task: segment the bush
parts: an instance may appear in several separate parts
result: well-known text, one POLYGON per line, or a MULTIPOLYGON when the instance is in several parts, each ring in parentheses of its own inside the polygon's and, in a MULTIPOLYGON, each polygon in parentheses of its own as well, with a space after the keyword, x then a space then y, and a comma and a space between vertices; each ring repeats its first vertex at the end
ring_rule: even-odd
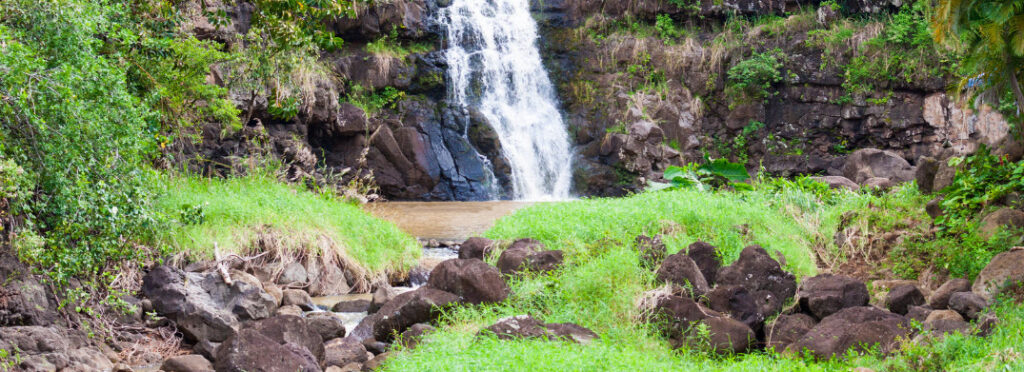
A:
POLYGON ((751 58, 741 61, 728 70, 728 83, 726 89, 726 94, 734 99, 759 100, 766 98, 772 95, 771 89, 772 85, 782 80, 781 69, 784 65, 775 55, 781 52, 777 50, 771 53, 754 53, 751 58))

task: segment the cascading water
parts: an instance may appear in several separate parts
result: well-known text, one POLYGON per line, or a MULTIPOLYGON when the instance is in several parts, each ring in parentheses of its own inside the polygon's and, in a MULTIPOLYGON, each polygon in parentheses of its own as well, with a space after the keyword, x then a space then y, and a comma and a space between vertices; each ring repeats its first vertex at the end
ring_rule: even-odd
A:
POLYGON ((452 0, 450 5, 440 11, 440 23, 446 27, 447 48, 445 56, 448 64, 450 84, 450 101, 466 110, 477 109, 498 136, 504 156, 510 164, 513 195, 516 199, 529 200, 565 199, 569 197, 571 170, 571 152, 566 128, 558 108, 552 84, 542 63, 537 45, 537 25, 529 12, 529 0, 452 0))

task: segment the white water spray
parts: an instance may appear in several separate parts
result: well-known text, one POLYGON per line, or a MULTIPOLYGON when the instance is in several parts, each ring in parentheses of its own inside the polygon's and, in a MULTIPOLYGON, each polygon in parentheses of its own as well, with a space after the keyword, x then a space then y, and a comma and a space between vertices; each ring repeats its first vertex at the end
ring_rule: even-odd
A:
POLYGON ((571 179, 571 153, 566 127, 559 112, 552 84, 542 63, 537 45, 537 25, 530 13, 528 0, 452 0, 451 4, 440 12, 441 22, 446 28, 447 45, 446 56, 450 78, 450 99, 465 109, 472 107, 478 110, 495 131, 501 144, 503 154, 510 164, 514 198, 525 200, 568 199, 571 179))

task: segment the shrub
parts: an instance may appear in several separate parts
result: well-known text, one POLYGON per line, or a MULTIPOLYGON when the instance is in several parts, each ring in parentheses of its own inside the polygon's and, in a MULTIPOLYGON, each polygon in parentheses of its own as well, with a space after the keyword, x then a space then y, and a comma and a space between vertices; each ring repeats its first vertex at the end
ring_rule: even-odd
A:
POLYGON ((771 53, 754 53, 751 58, 741 61, 727 71, 728 83, 726 89, 726 95, 735 98, 751 100, 758 100, 766 98, 772 95, 771 89, 772 85, 782 80, 782 74, 780 70, 784 65, 775 55, 781 52, 777 50, 771 53))

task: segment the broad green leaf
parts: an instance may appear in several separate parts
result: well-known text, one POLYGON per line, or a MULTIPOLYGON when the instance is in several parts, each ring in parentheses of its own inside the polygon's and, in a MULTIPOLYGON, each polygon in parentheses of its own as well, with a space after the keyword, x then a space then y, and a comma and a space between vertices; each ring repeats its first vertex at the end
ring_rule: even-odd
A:
POLYGON ((702 165, 700 169, 705 170, 711 173, 725 178, 733 182, 741 182, 749 179, 750 175, 742 164, 730 162, 722 157, 709 163, 702 165))

